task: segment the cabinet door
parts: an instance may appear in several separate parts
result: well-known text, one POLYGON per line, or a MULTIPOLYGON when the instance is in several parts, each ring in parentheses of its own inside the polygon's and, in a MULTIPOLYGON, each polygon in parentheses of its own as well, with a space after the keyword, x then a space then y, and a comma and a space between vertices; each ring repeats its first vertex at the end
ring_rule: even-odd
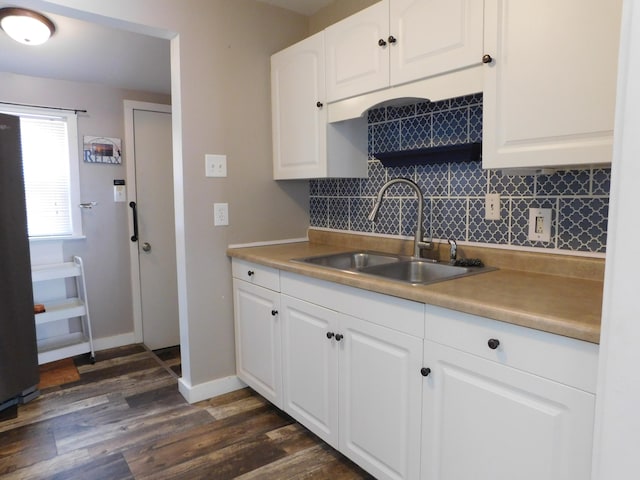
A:
POLYGON ((456 480, 463 479, 486 480, 570 480, 590 478, 590 472, 595 396, 591 394, 432 342, 425 341, 425 366, 432 370, 423 383, 422 480, 456 480))
POLYGON ((389 32, 389 0, 383 0, 329 27, 325 31, 326 51, 327 95, 330 102, 384 88, 389 86, 389 46, 388 42, 389 32), (384 46, 378 43, 384 41, 384 46))
POLYGON ((483 0, 392 0, 390 4, 390 33, 397 41, 390 45, 391 61, 391 84, 396 85, 481 63, 483 52, 483 0))
POLYGON ((490 168, 531 167, 598 164, 611 162, 621 4, 621 0, 538 0, 534 1, 512 0, 485 0, 485 52, 493 57, 493 62, 484 66, 483 167, 490 168))
POLYGON ((256 286, 240 280, 234 279, 234 304, 236 351, 236 368, 238 377, 275 405, 282 409, 282 376, 281 353, 281 325, 278 314, 279 304, 279 293, 271 290, 256 286))
POLYGON ((272 56, 271 61, 272 105, 272 123, 274 179, 322 177, 326 174, 326 128, 324 34, 320 32, 272 56))
POLYGON ((284 295, 281 301, 281 308, 283 327, 283 362, 284 410, 333 447, 338 448, 338 350, 334 335, 336 331, 336 312, 284 295))
POLYGON ((379 479, 405 479, 418 477, 420 468, 421 378, 420 372, 422 357, 422 339, 351 317, 342 315, 340 333, 345 336, 338 342, 340 347, 340 450, 349 457, 379 479))

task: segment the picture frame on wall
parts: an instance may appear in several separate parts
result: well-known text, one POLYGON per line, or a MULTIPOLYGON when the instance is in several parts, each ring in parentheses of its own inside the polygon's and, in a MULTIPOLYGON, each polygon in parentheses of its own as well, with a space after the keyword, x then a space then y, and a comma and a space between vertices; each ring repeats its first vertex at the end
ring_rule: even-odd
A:
POLYGON ((92 136, 83 136, 83 157, 85 163, 120 165, 122 164, 121 147, 121 139, 115 138, 92 136))

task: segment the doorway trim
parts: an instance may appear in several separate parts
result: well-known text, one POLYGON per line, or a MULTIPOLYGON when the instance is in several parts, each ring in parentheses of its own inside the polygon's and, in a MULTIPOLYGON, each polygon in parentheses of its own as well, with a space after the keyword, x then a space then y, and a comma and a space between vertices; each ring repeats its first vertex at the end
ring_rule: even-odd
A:
MULTIPOLYGON (((128 205, 130 201, 137 201, 134 137, 134 110, 140 110, 172 114, 172 105, 158 104, 154 103, 124 100, 125 151, 127 199, 126 201, 129 236, 133 235, 133 218, 132 211, 128 205)), ((143 343, 142 306, 140 280, 139 254, 137 242, 132 242, 128 239, 129 244, 130 262, 131 271, 130 275, 131 281, 134 333, 135 342, 143 343)))

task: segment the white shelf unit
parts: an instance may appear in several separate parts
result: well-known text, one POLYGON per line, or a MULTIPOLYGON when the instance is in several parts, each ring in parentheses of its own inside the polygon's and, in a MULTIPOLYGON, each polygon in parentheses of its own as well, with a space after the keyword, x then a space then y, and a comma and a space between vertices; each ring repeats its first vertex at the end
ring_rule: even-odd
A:
POLYGON ((35 315, 36 326, 52 322, 67 321, 74 318, 80 318, 81 331, 37 340, 38 348, 38 362, 42 364, 89 352, 91 361, 95 362, 95 355, 93 343, 83 262, 81 257, 75 255, 72 262, 32 266, 32 283, 54 280, 62 280, 68 278, 75 278, 77 296, 46 301, 44 303, 46 311, 35 315))

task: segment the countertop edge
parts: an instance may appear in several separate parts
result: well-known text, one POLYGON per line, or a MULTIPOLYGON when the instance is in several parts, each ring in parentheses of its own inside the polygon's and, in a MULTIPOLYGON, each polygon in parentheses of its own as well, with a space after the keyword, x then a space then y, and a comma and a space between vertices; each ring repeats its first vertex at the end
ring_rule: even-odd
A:
MULTIPOLYGON (((542 314, 514 308, 494 305, 476 300, 471 300, 450 293, 456 284, 463 285, 461 282, 473 281, 475 276, 452 280, 425 286, 413 286, 394 281, 364 276, 356 276, 337 270, 309 265, 267 254, 268 247, 251 247, 247 248, 230 248, 226 251, 228 256, 253 262, 264 266, 361 289, 449 309, 465 313, 564 336, 592 343, 599 344, 600 326, 567 318, 542 314), (444 291, 439 286, 448 283, 448 288, 444 291)), ((319 254, 334 253, 352 250, 348 248, 328 245, 318 245, 319 254)), ((501 272, 502 275, 509 274, 509 270, 503 269, 478 275, 486 279, 501 272)), ((567 277, 566 282, 577 282, 577 280, 567 277)), ((545 275, 532 273, 531 275, 539 277, 545 275)), ((303 241, 300 245, 307 244, 303 241)))

